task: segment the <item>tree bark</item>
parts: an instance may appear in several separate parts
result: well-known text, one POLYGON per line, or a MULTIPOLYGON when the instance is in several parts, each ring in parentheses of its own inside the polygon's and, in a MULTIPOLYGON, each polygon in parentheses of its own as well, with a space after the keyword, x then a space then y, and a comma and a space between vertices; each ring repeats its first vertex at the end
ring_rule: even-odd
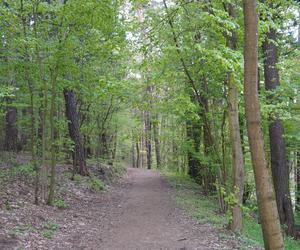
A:
POLYGON ((234 78, 233 73, 230 72, 228 82, 229 87, 228 92, 229 125, 231 142, 232 152, 232 159, 233 181, 233 192, 234 192, 237 204, 233 207, 232 212, 233 217, 232 222, 230 226, 232 231, 237 232, 242 230, 242 209, 244 185, 244 160, 243 156, 241 140, 239 124, 238 99, 238 92, 234 78))
POLYGON ((243 4, 245 28, 244 69, 244 84, 245 106, 247 127, 252 161, 254 172, 256 187, 256 191, 264 241, 265 248, 269 250, 284 249, 283 239, 279 219, 272 180, 267 164, 264 148, 264 140, 261 127, 261 116, 257 90, 258 52, 258 27, 257 4, 256 0, 243 0, 243 4))
POLYGON ((106 129, 102 129, 102 133, 99 136, 99 156, 104 159, 108 160, 109 158, 109 145, 108 147, 109 140, 109 136, 106 131, 106 129))
POLYGON ((161 157, 160 146, 159 131, 159 126, 158 128, 159 119, 157 113, 155 116, 155 119, 152 124, 153 126, 153 133, 155 146, 156 160, 157 168, 160 168, 161 166, 161 157))
POLYGON ((134 132, 132 132, 132 142, 131 142, 132 144, 131 149, 132 163, 132 167, 134 168, 138 167, 136 165, 136 156, 135 143, 135 139, 134 132))
MULTIPOLYGON (((232 231, 237 232, 242 231, 242 209, 244 185, 244 161, 242 147, 239 120, 238 95, 238 91, 233 72, 230 72, 228 76, 228 102, 229 124, 230 135, 232 152, 232 160, 233 182, 233 190, 237 204, 232 208, 232 221, 230 227, 232 231)), ((229 49, 236 50, 237 36, 236 32, 234 30, 228 42, 229 49)), ((228 10, 229 14, 232 18, 236 18, 235 11, 233 5, 229 3, 228 10)))
POLYGON ((146 148, 147 162, 147 169, 151 169, 152 167, 152 151, 151 134, 151 115, 149 110, 145 111, 145 144, 146 148))
POLYGON ((51 71, 51 77, 50 75, 51 83, 51 91, 50 112, 49 120, 50 126, 50 141, 51 145, 50 150, 51 157, 50 168, 50 180, 48 197, 47 202, 48 205, 53 205, 54 197, 55 193, 56 171, 56 153, 55 136, 56 128, 54 119, 56 115, 56 99, 57 93, 56 86, 57 88, 58 67, 58 63, 57 63, 55 68, 51 71))
POLYGON ((7 151, 17 152, 18 150, 18 130, 16 126, 17 118, 17 109, 14 107, 8 107, 6 112, 5 119, 5 133, 4 146, 4 150, 7 151))
POLYGON ((201 124, 197 121, 198 122, 191 121, 187 121, 186 127, 187 133, 187 138, 191 144, 188 151, 188 173, 192 178, 196 179, 201 182, 200 184, 202 184, 202 180, 201 176, 199 176, 200 168, 200 164, 199 160, 196 156, 196 154, 199 154, 200 147, 200 143, 202 128, 201 124))
MULTIPOLYGON (((36 159, 37 149, 37 135, 35 129, 36 123, 36 119, 34 114, 35 108, 35 103, 34 84, 30 76, 30 59, 29 50, 27 42, 27 29, 30 25, 26 18, 22 13, 23 36, 26 41, 24 48, 24 57, 25 61, 24 68, 24 78, 27 83, 30 99, 30 107, 29 109, 31 121, 30 124, 30 139, 31 143, 30 147, 31 155, 31 161, 34 168, 36 172, 35 175, 35 181, 34 202, 37 206, 39 202, 40 180, 40 167, 36 159)), ((35 38, 37 34, 36 29, 37 14, 34 10, 33 17, 34 22, 33 29, 35 38)), ((21 2, 21 8, 23 14, 24 11, 24 5, 22 0, 21 2)), ((39 56, 37 53, 38 57, 38 63, 39 61, 39 56)))
POLYGON ((112 137, 112 143, 111 156, 109 161, 112 166, 113 166, 113 164, 116 158, 117 150, 117 141, 118 143, 117 138, 118 134, 117 132, 117 128, 116 126, 115 131, 112 137))
MULTIPOLYGON (((294 225, 294 218, 289 186, 289 168, 286 156, 285 142, 283 137, 284 129, 281 120, 277 117, 269 117, 269 131, 270 147, 271 161, 272 173, 275 190, 276 199, 279 216, 281 225, 287 225, 287 231, 288 235, 293 235, 294 225)), ((275 90, 280 84, 279 73, 277 67, 277 47, 275 43, 277 37, 276 32, 272 27, 266 35, 266 38, 263 44, 264 60, 264 68, 265 88, 269 91, 275 90)), ((271 94, 269 95, 267 100, 271 103, 273 102, 271 94)))
POLYGON ((64 89, 64 94, 66 110, 66 117, 68 121, 68 124, 69 134, 74 143, 74 150, 72 154, 73 160, 73 166, 76 174, 77 173, 85 176, 89 174, 86 164, 82 136, 80 132, 79 123, 79 118, 77 110, 77 106, 75 93, 71 90, 64 89))
MULTIPOLYGON (((203 122, 203 133, 204 151, 204 155, 209 159, 213 159, 214 156, 218 154, 214 144, 214 141, 211 128, 211 122, 208 116, 210 108, 209 105, 209 101, 207 97, 208 89, 208 85, 206 77, 203 77, 202 87, 205 94, 201 94, 200 96, 201 102, 200 100, 199 104, 202 110, 201 115, 203 122)), ((204 174, 203 178, 204 186, 204 192, 208 194, 214 190, 215 190, 216 174, 220 169, 213 169, 211 165, 209 164, 205 164, 204 174)), ((219 180, 221 185, 224 185, 223 181, 220 176, 219 180)), ((222 163, 221 161, 217 162, 221 165, 222 163)), ((218 156, 219 160, 221 159, 218 156)))
POLYGON ((296 154, 296 167, 295 165, 296 171, 296 201, 295 203, 296 211, 300 211, 300 151, 297 151, 296 154))
POLYGON ((135 144, 136 144, 136 167, 139 168, 140 166, 141 159, 140 158, 140 153, 139 140, 137 140, 135 144))

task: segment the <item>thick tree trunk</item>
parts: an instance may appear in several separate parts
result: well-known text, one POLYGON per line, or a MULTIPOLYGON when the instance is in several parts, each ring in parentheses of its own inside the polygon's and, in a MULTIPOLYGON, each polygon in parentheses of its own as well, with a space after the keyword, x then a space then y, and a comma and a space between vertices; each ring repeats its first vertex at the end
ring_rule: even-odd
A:
POLYGON ((261 118, 257 87, 258 55, 258 27, 257 4, 256 0, 243 0, 244 10, 245 34, 245 39, 244 58, 245 62, 244 67, 244 84, 245 106, 247 127, 251 154, 256 186, 256 191, 260 217, 262 228, 265 248, 269 250, 284 249, 283 239, 279 219, 272 179, 267 164, 264 148, 264 140, 261 125, 261 118))
POLYGON ((6 112, 5 119, 5 135, 4 146, 4 150, 7 151, 17 152, 18 150, 18 130, 16 126, 17 118, 17 109, 13 107, 8 107, 6 112))
MULTIPOLYGON (((237 203, 232 210, 232 222, 230 226, 232 231, 237 232, 242 231, 242 209, 244 186, 244 161, 242 147, 240 130, 239 121, 238 96, 238 92, 237 85, 234 78, 234 73, 230 72, 228 78, 228 102, 229 124, 230 136, 231 140, 232 156, 233 183, 233 189, 237 203)), ((228 42, 229 47, 233 50, 236 50, 237 36, 236 32, 233 32, 228 42)), ((229 3, 228 10, 229 14, 232 18, 236 18, 235 11, 233 5, 229 3)))
POLYGON ((69 134, 75 145, 74 150, 72 155, 73 157, 73 164, 75 172, 81 175, 89 175, 88 170, 86 164, 83 144, 82 137, 80 132, 79 123, 79 119, 77 109, 76 97, 74 92, 70 90, 65 89, 64 92, 65 103, 66 109, 66 115, 68 122, 69 134))
MULTIPOLYGON (((270 146, 271 162, 272 172, 274 184, 278 211, 281 224, 287 226, 287 232, 289 235, 293 235, 294 221, 293 209, 291 199, 289 185, 289 168, 286 157, 285 146, 283 135, 284 132, 282 123, 279 118, 270 117, 269 122, 269 130, 270 146)), ((275 43, 277 35, 275 29, 271 29, 266 35, 266 38, 263 44, 263 49, 265 58, 264 61, 264 68, 265 86, 266 90, 271 91, 277 88, 280 84, 279 73, 277 67, 277 47, 275 43)), ((268 96, 268 100, 272 103, 272 95, 268 96)))
POLYGON ((159 121, 157 113, 155 116, 155 119, 152 124, 153 126, 153 133, 155 146, 156 160, 157 168, 160 168, 161 166, 161 151, 160 146, 159 131, 159 127, 158 125, 159 121))

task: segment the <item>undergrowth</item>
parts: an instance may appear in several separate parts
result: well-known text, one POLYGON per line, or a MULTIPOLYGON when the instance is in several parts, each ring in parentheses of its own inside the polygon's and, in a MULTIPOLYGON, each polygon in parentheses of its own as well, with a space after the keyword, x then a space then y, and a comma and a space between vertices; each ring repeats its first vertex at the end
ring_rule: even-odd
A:
MULTIPOLYGON (((218 212, 218 202, 216 197, 212 196, 204 196, 200 186, 196 183, 188 176, 181 175, 167 171, 163 171, 163 174, 171 185, 176 191, 176 195, 175 199, 178 206, 185 210, 185 211, 202 224, 209 223, 217 228, 223 228, 227 226, 227 220, 226 216, 218 212)), ((245 216, 243 221, 244 227, 242 235, 236 236, 240 239, 242 249, 249 249, 255 247, 259 247, 263 248, 263 239, 261 229, 261 225, 258 224, 256 219, 249 216, 245 216)), ((292 250, 300 250, 300 241, 285 237, 285 249, 292 250)))

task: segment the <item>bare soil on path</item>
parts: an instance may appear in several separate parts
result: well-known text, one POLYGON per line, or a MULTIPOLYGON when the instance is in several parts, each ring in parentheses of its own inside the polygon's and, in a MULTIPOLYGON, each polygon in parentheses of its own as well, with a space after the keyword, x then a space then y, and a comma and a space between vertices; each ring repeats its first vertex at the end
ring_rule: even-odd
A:
POLYGON ((110 230, 103 234, 103 242, 98 249, 109 249, 113 250, 118 249, 130 250, 149 249, 178 249, 182 250, 195 249, 235 249, 235 242, 220 242, 217 232, 208 225, 199 225, 194 221, 186 216, 180 209, 178 209, 171 198, 172 194, 170 187, 164 178, 160 176, 158 172, 142 169, 128 169, 127 177, 124 183, 122 196, 118 205, 113 213, 114 215, 111 219, 111 226, 110 230))
POLYGON ((68 200, 69 208, 61 210, 54 207, 33 205, 29 198, 24 197, 23 206, 8 210, 0 210, 0 218, 4 227, 0 228, 0 250, 17 249, 42 250, 66 250, 70 249, 79 250, 169 250, 224 249, 240 249, 238 242, 234 237, 221 237, 220 231, 208 224, 200 224, 191 218, 182 210, 176 206, 174 199, 175 192, 165 179, 158 172, 150 170, 129 168, 125 177, 120 183, 112 187, 105 193, 95 193, 78 188, 75 184, 69 182, 68 200), (58 225, 59 229, 49 238, 43 236, 43 225, 50 223, 58 225), (17 226, 25 229, 13 239, 6 238, 7 233, 17 226))

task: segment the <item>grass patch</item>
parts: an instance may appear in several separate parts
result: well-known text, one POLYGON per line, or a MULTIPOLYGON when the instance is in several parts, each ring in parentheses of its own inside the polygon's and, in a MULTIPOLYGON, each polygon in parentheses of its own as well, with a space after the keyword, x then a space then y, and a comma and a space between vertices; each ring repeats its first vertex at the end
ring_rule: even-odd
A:
POLYGON ((16 226, 8 232, 8 233, 11 237, 16 238, 21 235, 25 233, 26 232, 35 232, 35 233, 39 231, 35 228, 35 227, 30 224, 27 224, 23 225, 18 225, 16 226))
POLYGON ((58 199, 54 201, 53 204, 54 206, 60 209, 65 209, 69 208, 69 206, 65 201, 61 199, 58 199))
POLYGON ((204 196, 201 192, 201 187, 196 183, 188 176, 183 176, 176 173, 168 172, 162 172, 168 181, 176 190, 176 194, 175 200, 178 205, 185 210, 190 215, 198 221, 203 224, 208 223, 212 224, 216 227, 224 227, 226 223, 226 219, 224 215, 218 212, 218 206, 216 197, 204 196))
MULTIPOLYGON (((257 223, 255 219, 249 218, 245 218, 244 221, 244 225, 243 240, 249 242, 254 245, 263 247, 263 238, 261 229, 261 225, 257 223)), ((299 240, 295 240, 289 237, 285 237, 285 249, 290 250, 299 250, 300 248, 300 242, 299 240)))
MULTIPOLYGON (((165 176, 167 180, 176 191, 176 195, 175 199, 177 204, 182 208, 190 215, 198 221, 203 224, 208 223, 212 224, 215 228, 221 228, 225 227, 228 222, 228 220, 225 215, 218 213, 218 201, 216 197, 210 196, 204 196, 201 191, 201 187, 192 179, 188 176, 183 176, 176 173, 171 172, 163 171, 163 175, 165 176)), ((259 247, 263 248, 263 239, 262 234, 261 227, 254 218, 248 216, 243 219, 244 227, 243 234, 239 238, 241 245, 241 249, 247 249, 255 247, 259 247)), ((288 237, 285 237, 285 249, 290 250, 300 250, 300 241, 298 241, 288 237)))
POLYGON ((43 223, 42 230, 42 234, 45 238, 52 239, 55 233, 58 231, 59 227, 56 223, 48 222, 44 224, 43 223))
POLYGON ((99 191, 104 191, 106 190, 106 186, 104 182, 96 176, 97 175, 92 174, 89 176, 85 176, 77 175, 77 174, 73 176, 73 180, 77 185, 81 185, 85 186, 91 190, 96 192, 99 191))
POLYGON ((94 176, 92 176, 89 180, 89 188, 93 191, 102 191, 106 189, 105 186, 105 185, 101 180, 94 176))
POLYGON ((46 222, 38 229, 31 225, 32 224, 24 225, 20 225, 16 226, 8 232, 9 235, 14 238, 17 238, 27 232, 32 232, 41 234, 44 237, 50 239, 52 239, 55 233, 59 230, 59 226, 55 223, 51 222, 46 222))
POLYGON ((78 184, 82 182, 83 181, 83 177, 81 175, 75 174, 73 177, 73 181, 74 181, 78 184))
POLYGON ((0 171, 0 179, 4 180, 3 181, 11 177, 17 176, 28 177, 32 177, 35 175, 35 171, 33 165, 30 163, 25 163, 27 164, 23 164, 15 165, 13 166, 0 171))

